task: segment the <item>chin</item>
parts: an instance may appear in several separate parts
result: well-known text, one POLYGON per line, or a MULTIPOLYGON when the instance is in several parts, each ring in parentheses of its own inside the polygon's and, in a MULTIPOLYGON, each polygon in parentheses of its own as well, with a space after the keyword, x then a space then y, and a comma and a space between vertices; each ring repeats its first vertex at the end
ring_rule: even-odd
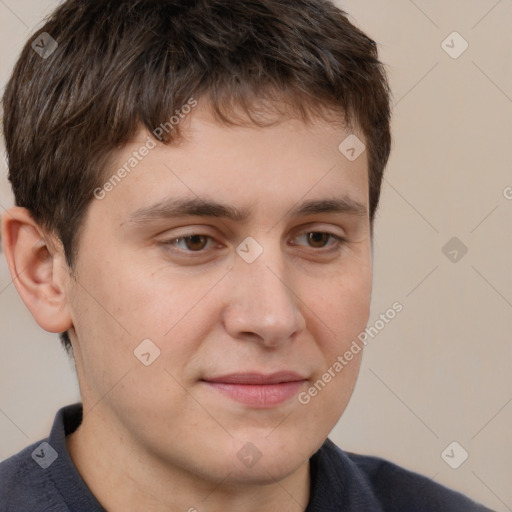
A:
POLYGON ((316 451, 316 446, 312 447, 294 439, 293 435, 287 437, 282 435, 273 439, 267 430, 266 436, 247 436, 243 439, 239 438, 233 439, 228 450, 230 455, 226 458, 226 451, 222 456, 226 474, 231 472, 226 481, 238 484, 247 484, 264 485, 271 484, 284 479, 294 473, 307 462, 312 452, 316 451))

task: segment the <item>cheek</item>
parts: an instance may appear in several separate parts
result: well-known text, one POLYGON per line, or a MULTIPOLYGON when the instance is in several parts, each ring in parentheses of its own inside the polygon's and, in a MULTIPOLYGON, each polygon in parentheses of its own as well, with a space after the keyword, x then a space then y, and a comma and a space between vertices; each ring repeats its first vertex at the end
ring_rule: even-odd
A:
POLYGON ((302 297, 306 298, 305 302, 310 310, 310 324, 317 327, 309 327, 323 353, 331 359, 343 352, 366 326, 370 312, 372 281, 371 260, 358 259, 356 264, 343 266, 336 272, 325 278, 305 281, 302 288, 302 297))
POLYGON ((370 313, 371 291, 371 277, 366 277, 361 274, 360 279, 346 280, 341 283, 337 292, 339 298, 337 306, 332 308, 330 312, 332 320, 335 325, 335 330, 344 341, 350 340, 359 334, 366 326, 370 313))
POLYGON ((190 276, 182 272, 161 271, 156 272, 142 261, 137 265, 120 260, 114 261, 105 260, 100 264, 92 259, 88 268, 82 268, 74 288, 71 293, 75 298, 73 302, 74 325, 79 339, 87 340, 84 356, 92 362, 91 368, 99 367, 102 361, 109 361, 118 366, 125 366, 136 361, 133 351, 144 339, 150 339, 163 353, 172 344, 176 364, 195 351, 217 312, 209 299, 215 293, 215 286, 227 270, 221 269, 201 275, 190 276))
POLYGON ((324 293, 315 293, 308 304, 311 308, 309 329, 315 339, 320 363, 310 387, 299 397, 299 401, 308 413, 309 418, 315 417, 318 421, 312 427, 312 432, 321 429, 326 436, 337 422, 348 404, 356 382, 364 349, 356 338, 366 327, 370 312, 371 288, 371 265, 369 261, 367 265, 360 264, 337 273, 335 277, 325 282, 324 293))
POLYGON ((164 267, 156 270, 147 259, 128 258, 121 255, 114 260, 106 260, 99 264, 91 258, 91 264, 81 272, 79 279, 83 289, 92 292, 83 298, 89 309, 116 328, 115 324, 136 339, 153 336, 160 337, 170 330, 174 325, 200 302, 202 297, 218 280, 217 272, 192 276, 183 271, 173 271, 164 267))
POLYGON ((330 301, 324 296, 316 297, 318 317, 312 314, 310 331, 315 340, 318 365, 309 387, 298 396, 298 400, 303 408, 304 424, 307 431, 304 435, 317 436, 327 436, 343 414, 350 400, 359 372, 364 347, 357 341, 357 337, 365 328, 368 320, 370 299, 369 287, 363 287, 364 282, 359 282, 360 286, 354 289, 350 286, 341 287, 340 283, 333 284, 329 289, 334 299, 330 301))

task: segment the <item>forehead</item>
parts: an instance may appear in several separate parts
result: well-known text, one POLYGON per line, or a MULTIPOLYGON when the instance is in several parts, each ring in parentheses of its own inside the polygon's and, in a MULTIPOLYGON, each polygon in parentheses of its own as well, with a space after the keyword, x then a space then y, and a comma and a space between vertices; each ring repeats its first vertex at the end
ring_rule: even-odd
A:
POLYGON ((125 206, 123 214, 127 215, 173 196, 189 199, 216 199, 225 204, 235 204, 245 209, 257 206, 270 207, 274 210, 292 205, 303 199, 317 199, 314 195, 331 196, 339 194, 360 204, 368 205, 368 166, 363 134, 359 130, 350 131, 341 124, 318 119, 307 123, 296 119, 285 119, 271 126, 259 127, 254 125, 230 126, 217 122, 208 111, 199 108, 182 121, 180 128, 183 137, 178 144, 166 144, 154 140, 149 133, 141 130, 133 140, 114 154, 101 185, 106 194, 101 206, 125 206), (356 159, 350 158, 352 154, 347 149, 360 153, 356 159), (355 146, 354 141, 359 141, 360 146, 355 146))

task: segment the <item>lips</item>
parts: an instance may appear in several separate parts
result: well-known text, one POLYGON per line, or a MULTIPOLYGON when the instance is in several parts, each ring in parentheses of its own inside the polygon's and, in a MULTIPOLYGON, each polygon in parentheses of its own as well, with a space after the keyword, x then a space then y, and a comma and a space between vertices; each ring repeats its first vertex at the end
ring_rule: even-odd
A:
POLYGON ((269 374, 265 374, 254 372, 232 374, 215 377, 209 377, 202 380, 211 389, 231 399, 243 404, 256 408, 263 408, 274 407, 287 401, 298 393, 308 380, 296 372, 282 371, 269 374))
POLYGON ((249 385, 266 385, 302 381, 306 380, 306 378, 294 372, 282 371, 269 374, 267 375, 255 372, 251 373, 239 373, 210 378, 202 379, 208 382, 217 383, 249 385))

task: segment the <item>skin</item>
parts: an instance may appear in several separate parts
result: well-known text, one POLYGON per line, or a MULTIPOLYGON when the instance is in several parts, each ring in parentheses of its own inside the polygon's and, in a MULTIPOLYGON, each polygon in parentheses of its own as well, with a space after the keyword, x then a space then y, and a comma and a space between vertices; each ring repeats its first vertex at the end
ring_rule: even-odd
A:
MULTIPOLYGON (((320 447, 348 404, 359 370, 361 352, 305 406, 295 396, 278 405, 262 408, 237 403, 201 380, 208 377, 249 371, 267 374, 292 369, 306 378, 299 391, 307 391, 347 349, 368 322, 372 279, 370 222, 368 216, 368 161, 365 153, 351 163, 337 148, 350 131, 321 119, 308 124, 289 118, 272 127, 228 127, 217 123, 201 103, 184 122, 186 140, 179 146, 157 145, 103 200, 94 199, 84 219, 75 269, 67 268, 59 241, 36 224, 25 209, 13 207, 3 219, 4 248, 18 291, 40 325, 50 332, 70 331, 84 409, 83 425, 66 439, 73 462, 98 501, 109 511, 305 511, 309 497, 309 457, 320 447), (247 211, 245 220, 190 215, 177 217, 142 216, 142 211, 169 199, 198 197, 247 211), (365 208, 367 212, 325 212, 298 216, 289 213, 306 201, 334 199, 347 196, 365 208), (253 263, 246 263, 235 250, 248 235, 254 238, 264 251, 253 263), (143 339, 152 339, 161 355, 146 367, 133 354, 143 339), (254 466, 246 467, 236 455, 250 441, 262 456, 254 466), (319 235, 311 242, 306 233, 330 233, 346 240, 319 235), (179 238, 196 234, 212 238, 179 238)), ((111 175, 148 139, 143 131, 116 155, 111 175)))

